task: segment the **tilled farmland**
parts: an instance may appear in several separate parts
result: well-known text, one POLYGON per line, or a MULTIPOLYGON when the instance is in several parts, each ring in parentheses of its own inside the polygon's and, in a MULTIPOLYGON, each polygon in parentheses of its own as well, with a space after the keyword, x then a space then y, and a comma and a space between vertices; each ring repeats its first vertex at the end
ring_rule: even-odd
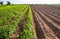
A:
POLYGON ((60 39, 60 6, 54 6, 48 5, 50 6, 46 5, 31 5, 33 17, 34 22, 35 26, 36 33, 37 37, 37 39, 60 39))

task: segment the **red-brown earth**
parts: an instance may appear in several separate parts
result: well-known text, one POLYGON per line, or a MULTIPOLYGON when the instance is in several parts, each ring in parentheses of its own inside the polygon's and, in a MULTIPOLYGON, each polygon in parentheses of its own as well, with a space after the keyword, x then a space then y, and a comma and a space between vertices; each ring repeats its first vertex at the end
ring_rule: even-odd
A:
POLYGON ((31 5, 32 10, 33 14, 32 12, 33 16, 35 27, 37 38, 38 39, 60 39, 60 6, 54 6, 48 5, 50 6, 46 5, 31 5))

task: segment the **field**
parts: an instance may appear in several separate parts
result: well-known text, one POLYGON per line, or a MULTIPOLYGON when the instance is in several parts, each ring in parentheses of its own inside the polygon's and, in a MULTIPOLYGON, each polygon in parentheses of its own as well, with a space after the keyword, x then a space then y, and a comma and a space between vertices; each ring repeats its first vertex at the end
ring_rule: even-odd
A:
POLYGON ((30 6, 28 5, 23 5, 25 4, 21 5, 6 5, 0 6, 0 39, 34 39, 34 34, 32 28, 32 18, 31 13, 32 15, 31 11, 32 13, 30 6))
POLYGON ((0 5, 0 39, 60 39, 60 6, 58 5, 35 5, 21 4, 17 4, 13 5, 0 5))
POLYGON ((36 31, 37 39, 60 39, 60 6, 48 5, 31 5, 32 11, 33 11, 33 15, 35 26, 36 31))

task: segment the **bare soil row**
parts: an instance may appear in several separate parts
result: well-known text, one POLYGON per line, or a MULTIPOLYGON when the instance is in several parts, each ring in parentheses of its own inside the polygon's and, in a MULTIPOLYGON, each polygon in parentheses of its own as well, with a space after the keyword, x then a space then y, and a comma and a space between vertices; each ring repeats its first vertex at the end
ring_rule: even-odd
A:
POLYGON ((45 6, 43 5, 39 6, 41 5, 35 6, 37 5, 31 5, 31 6, 33 13, 32 12, 33 16, 35 25, 36 35, 37 35, 37 39, 60 39, 60 14, 59 16, 60 12, 59 9, 60 11, 59 7, 60 8, 59 6, 45 6))

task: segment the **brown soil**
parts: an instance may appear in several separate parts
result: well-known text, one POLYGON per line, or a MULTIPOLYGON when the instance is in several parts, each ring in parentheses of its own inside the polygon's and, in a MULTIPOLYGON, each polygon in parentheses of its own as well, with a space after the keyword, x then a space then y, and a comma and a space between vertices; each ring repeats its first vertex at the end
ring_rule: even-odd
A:
POLYGON ((35 28, 34 17, 32 12, 32 25, 33 31, 35 34, 34 33, 35 39, 37 39, 36 30, 35 32, 36 28, 35 30, 36 26, 35 28))
POLYGON ((60 9, 59 9, 60 7, 59 6, 45 6, 45 5, 42 5, 40 6, 40 5, 31 5, 32 8, 32 11, 33 11, 33 18, 35 23, 35 30, 36 30, 37 39, 60 39, 60 17, 59 17, 60 15, 59 14, 60 14, 60 11, 59 11, 60 9), (52 13, 50 14, 50 13, 52 13), (52 14, 52 15, 51 14, 52 14), (53 15, 54 14, 54 15, 53 15), (58 20, 59 19, 59 20, 58 20))

